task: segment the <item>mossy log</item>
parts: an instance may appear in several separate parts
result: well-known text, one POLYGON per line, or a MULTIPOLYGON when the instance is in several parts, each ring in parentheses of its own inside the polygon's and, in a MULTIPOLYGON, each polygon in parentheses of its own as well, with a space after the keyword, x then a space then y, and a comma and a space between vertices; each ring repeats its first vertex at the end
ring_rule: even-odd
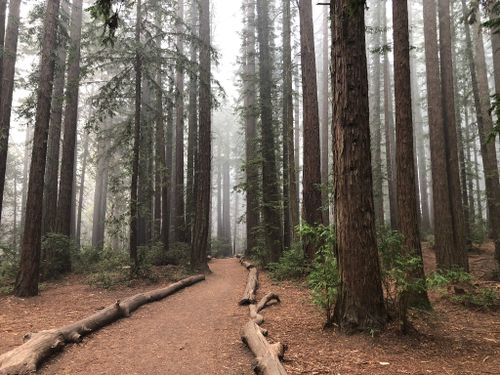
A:
POLYGON ((63 327, 25 335, 23 344, 6 353, 0 355, 0 375, 21 375, 35 373, 39 365, 48 357, 68 344, 80 342, 84 336, 101 328, 115 321, 128 316, 142 305, 163 299, 182 289, 205 279, 205 275, 195 275, 174 283, 167 287, 135 295, 122 301, 118 301, 86 318, 63 327))

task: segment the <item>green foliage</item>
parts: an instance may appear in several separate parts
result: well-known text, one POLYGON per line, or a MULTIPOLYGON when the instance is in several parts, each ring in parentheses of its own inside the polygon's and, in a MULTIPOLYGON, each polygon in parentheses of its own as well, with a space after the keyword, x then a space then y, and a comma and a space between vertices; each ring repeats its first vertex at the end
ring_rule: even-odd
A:
POLYGON ((440 270, 433 273, 427 277, 427 283, 430 288, 436 289, 445 288, 453 284, 457 284, 462 283, 469 284, 472 282, 473 278, 471 274, 466 272, 459 268, 454 268, 449 270, 440 270))
POLYGON ((211 246, 212 255, 213 255, 218 258, 222 258, 230 256, 232 253, 232 246, 229 242, 216 239, 212 239, 211 246))
POLYGON ((326 325, 330 326, 332 323, 334 308, 337 296, 340 279, 336 259, 330 246, 322 246, 318 250, 314 261, 312 265, 312 269, 308 278, 308 282, 312 295, 314 303, 319 306, 324 310, 326 317, 326 325))
POLYGON ((189 244, 185 243, 175 243, 171 245, 169 250, 166 256, 166 264, 178 265, 187 267, 190 262, 190 255, 191 249, 189 244))
POLYGON ((0 293, 10 293, 12 290, 18 270, 19 263, 18 254, 14 248, 10 247, 0 247, 0 293))
POLYGON ((280 281, 294 279, 300 279, 304 277, 309 273, 310 269, 308 262, 304 255, 302 243, 294 243, 291 248, 285 251, 278 262, 268 264, 268 269, 272 278, 280 281))
POLYGON ((40 265, 40 274, 42 280, 50 280, 57 279, 71 271, 72 259, 77 254, 77 249, 74 241, 67 236, 55 233, 48 233, 42 240, 42 255, 40 265))
POLYGON ((467 291, 463 294, 459 294, 451 296, 450 300, 468 307, 473 307, 483 309, 494 309, 500 307, 500 294, 497 290, 486 287, 481 288, 477 288, 467 291))

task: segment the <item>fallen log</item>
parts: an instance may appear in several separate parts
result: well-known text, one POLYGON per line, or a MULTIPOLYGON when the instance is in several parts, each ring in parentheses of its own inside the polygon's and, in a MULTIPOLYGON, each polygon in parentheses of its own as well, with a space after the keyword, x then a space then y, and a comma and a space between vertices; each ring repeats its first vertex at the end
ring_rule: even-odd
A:
POLYGON ((242 298, 239 303, 241 305, 247 305, 252 304, 256 302, 256 291, 258 287, 258 270, 254 267, 250 267, 246 287, 242 298))
POLYGON ((248 270, 253 269, 251 268, 255 268, 255 265, 247 261, 245 261, 242 257, 241 259, 241 264, 248 270))
POLYGON ((21 375, 34 373, 42 362, 50 355, 62 349, 65 345, 80 342, 84 336, 124 317, 128 317, 133 312, 143 305, 163 299, 182 289, 205 279, 205 275, 195 275, 174 283, 167 287, 131 296, 122 301, 118 301, 88 317, 63 327, 25 335, 23 344, 6 353, 0 355, 0 375, 21 375))
POLYGON ((261 325, 264 321, 263 316, 258 313, 266 307, 276 303, 280 302, 279 296, 274 293, 269 293, 260 300, 258 304, 250 304, 249 307, 250 312, 250 316, 256 324, 261 325))
POLYGON ((256 357, 253 366, 253 368, 256 374, 269 375, 286 375, 286 371, 281 362, 280 361, 283 357, 286 349, 284 345, 280 343, 270 344, 263 335, 259 326, 253 321, 249 321, 242 329, 240 333, 242 341, 244 342, 256 357))

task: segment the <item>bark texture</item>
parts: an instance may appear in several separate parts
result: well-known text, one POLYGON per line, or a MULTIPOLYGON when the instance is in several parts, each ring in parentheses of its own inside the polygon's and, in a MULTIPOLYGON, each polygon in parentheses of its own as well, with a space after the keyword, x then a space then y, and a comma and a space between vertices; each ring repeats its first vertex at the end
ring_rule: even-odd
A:
POLYGON ((336 250, 341 280, 334 316, 335 320, 340 327, 348 332, 384 326, 387 319, 381 286, 380 271, 375 234, 374 208, 372 190, 368 96, 364 11, 364 2, 350 0, 335 0, 331 3, 334 26, 332 40, 333 46, 334 134, 334 163, 335 213, 337 232, 337 246, 336 250))

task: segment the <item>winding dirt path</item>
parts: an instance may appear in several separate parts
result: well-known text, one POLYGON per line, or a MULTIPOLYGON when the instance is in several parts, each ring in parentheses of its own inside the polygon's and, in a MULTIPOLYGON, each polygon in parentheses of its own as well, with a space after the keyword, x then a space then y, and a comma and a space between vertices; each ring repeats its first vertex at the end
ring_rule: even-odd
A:
POLYGON ((252 356, 240 341, 239 330, 247 319, 248 311, 237 304, 246 282, 247 271, 234 259, 213 260, 210 267, 214 274, 209 275, 206 281, 188 288, 162 301, 142 307, 129 318, 120 321, 86 338, 82 344, 72 346, 45 364, 40 371, 41 374, 128 374, 203 375, 222 374, 243 375, 252 374, 250 366, 252 356))

